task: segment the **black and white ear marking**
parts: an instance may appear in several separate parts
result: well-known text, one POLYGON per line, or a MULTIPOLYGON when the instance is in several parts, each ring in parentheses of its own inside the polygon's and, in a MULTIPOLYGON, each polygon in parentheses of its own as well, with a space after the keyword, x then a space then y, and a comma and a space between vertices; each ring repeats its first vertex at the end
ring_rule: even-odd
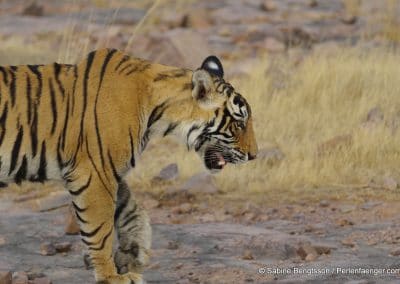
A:
POLYGON ((203 69, 210 73, 210 74, 223 78, 224 74, 224 70, 223 69, 222 64, 218 58, 216 56, 212 55, 210 56, 208 56, 203 62, 201 66, 201 69, 203 69))

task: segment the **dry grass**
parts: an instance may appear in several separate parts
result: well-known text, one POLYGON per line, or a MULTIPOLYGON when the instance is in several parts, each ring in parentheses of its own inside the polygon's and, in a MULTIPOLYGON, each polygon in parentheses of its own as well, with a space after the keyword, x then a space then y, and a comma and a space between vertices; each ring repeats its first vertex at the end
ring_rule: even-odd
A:
MULTIPOLYGON (((279 164, 271 167, 266 161, 260 160, 238 166, 229 166, 217 176, 218 186, 231 198, 255 198, 262 202, 268 200, 272 202, 327 198, 378 198, 397 199, 398 192, 379 188, 384 177, 388 176, 400 179, 398 171, 400 164, 400 135, 396 128, 400 124, 399 67, 400 55, 384 50, 378 50, 367 52, 355 49, 344 49, 331 54, 311 54, 300 66, 294 66, 288 58, 274 59, 264 58, 258 66, 254 66, 249 78, 234 81, 234 85, 249 101, 253 108, 257 138, 260 148, 279 147, 287 157, 279 164), (338 135, 351 135, 351 144, 327 154, 318 155, 318 145, 338 135), (370 110, 378 106, 384 114, 384 121, 362 128, 362 123, 370 110), (368 187, 372 179, 379 185, 377 189, 368 187)), ((204 169, 200 160, 194 153, 187 153, 186 149, 167 139, 161 139, 150 144, 141 161, 130 178, 136 189, 156 193, 162 193, 164 187, 153 186, 151 179, 166 164, 177 161, 183 180, 204 169)), ((42 46, 32 46, 28 48, 19 41, 8 41, 3 43, 0 49, 0 64, 37 63, 47 62, 58 56, 49 54, 42 46)), ((65 32, 58 57, 60 62, 75 62, 88 48, 89 42, 82 40, 72 21, 65 32)), ((358 9, 358 0, 350 3, 346 9, 350 10, 358 9)), ((156 1, 144 1, 149 9, 156 1)), ((152 17, 143 19, 149 22, 153 21, 152 17)), ((101 0, 97 5, 104 5, 101 0)), ((133 31, 138 32, 133 26, 133 31)))
MULTIPOLYGON (((400 164, 400 133, 397 129, 397 125, 400 121, 400 101, 398 80, 400 73, 397 62, 400 60, 400 56, 386 51, 362 52, 355 49, 346 49, 334 54, 315 54, 310 56, 297 69, 284 59, 278 65, 281 70, 278 74, 284 74, 278 89, 266 71, 271 69, 271 62, 266 58, 260 66, 255 66, 250 78, 235 82, 235 86, 249 101, 252 106, 258 142, 261 148, 277 146, 285 153, 286 157, 280 164, 272 167, 266 161, 260 160, 238 166, 230 166, 217 176, 219 187, 232 197, 255 196, 261 200, 279 201, 330 198, 346 198, 381 197, 391 199, 398 195, 397 191, 386 190, 380 187, 385 176, 400 178, 398 171, 400 164), (318 154, 318 144, 344 133, 351 136, 351 144, 325 154, 318 154), (378 106, 384 114, 384 121, 362 126, 368 112, 378 106), (379 185, 373 189, 367 185, 373 182, 379 185)), ((182 172, 183 179, 202 169, 200 160, 193 154, 187 154, 183 147, 159 147, 150 148, 143 157, 143 161, 133 177, 136 185, 148 190, 159 192, 159 188, 151 188, 150 178, 155 175, 161 166, 173 161, 177 162, 182 172)), ((172 144, 167 140, 159 140, 157 144, 172 144)))

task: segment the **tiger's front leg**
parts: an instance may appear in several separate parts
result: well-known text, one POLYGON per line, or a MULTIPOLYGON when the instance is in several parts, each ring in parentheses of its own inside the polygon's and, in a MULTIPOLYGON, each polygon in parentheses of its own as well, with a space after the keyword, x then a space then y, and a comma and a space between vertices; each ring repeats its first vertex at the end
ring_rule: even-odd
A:
POLYGON ((81 178, 67 183, 67 187, 73 198, 73 205, 80 225, 82 241, 86 244, 94 270, 97 283, 112 284, 136 284, 143 283, 141 275, 134 273, 118 274, 113 259, 112 249, 114 234, 114 213, 116 206, 117 181, 113 182, 101 180, 94 169, 87 167, 81 167, 84 170, 76 169, 80 174, 74 173, 74 176, 81 177, 85 177, 86 179, 81 178))
POLYGON ((126 273, 128 272, 141 273, 144 267, 149 262, 151 242, 151 230, 150 221, 148 216, 144 209, 138 206, 131 191, 125 182, 120 182, 117 197, 118 195, 117 207, 115 215, 115 225, 117 232, 119 243, 114 259, 119 273, 126 273))

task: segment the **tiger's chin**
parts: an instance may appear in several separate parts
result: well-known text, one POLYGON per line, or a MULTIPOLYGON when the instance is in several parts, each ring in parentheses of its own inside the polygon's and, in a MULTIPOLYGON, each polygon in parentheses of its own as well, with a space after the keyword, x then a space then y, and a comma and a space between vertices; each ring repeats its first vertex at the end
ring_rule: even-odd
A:
POLYGON ((204 163, 206 167, 209 171, 213 173, 217 173, 223 169, 227 164, 227 161, 226 161, 221 153, 217 151, 213 151, 212 149, 207 149, 204 154, 204 163))

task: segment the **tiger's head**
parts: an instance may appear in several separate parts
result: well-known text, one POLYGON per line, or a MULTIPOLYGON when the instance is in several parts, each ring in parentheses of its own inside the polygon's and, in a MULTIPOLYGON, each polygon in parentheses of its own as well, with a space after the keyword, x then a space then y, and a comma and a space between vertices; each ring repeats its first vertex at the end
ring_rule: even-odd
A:
MULTIPOLYGON (((236 91, 229 83, 224 80, 224 71, 221 63, 217 57, 213 56, 209 56, 203 62, 200 68, 194 71, 192 77, 192 96, 200 108, 206 111, 210 114, 209 118, 205 125, 198 130, 191 144, 194 149, 202 158, 207 169, 213 172, 216 172, 224 168, 227 163, 231 163, 235 164, 245 162, 254 159, 258 151, 254 133, 251 108, 243 96, 236 91)), ((190 136, 195 127, 192 127, 187 135, 190 136)))

